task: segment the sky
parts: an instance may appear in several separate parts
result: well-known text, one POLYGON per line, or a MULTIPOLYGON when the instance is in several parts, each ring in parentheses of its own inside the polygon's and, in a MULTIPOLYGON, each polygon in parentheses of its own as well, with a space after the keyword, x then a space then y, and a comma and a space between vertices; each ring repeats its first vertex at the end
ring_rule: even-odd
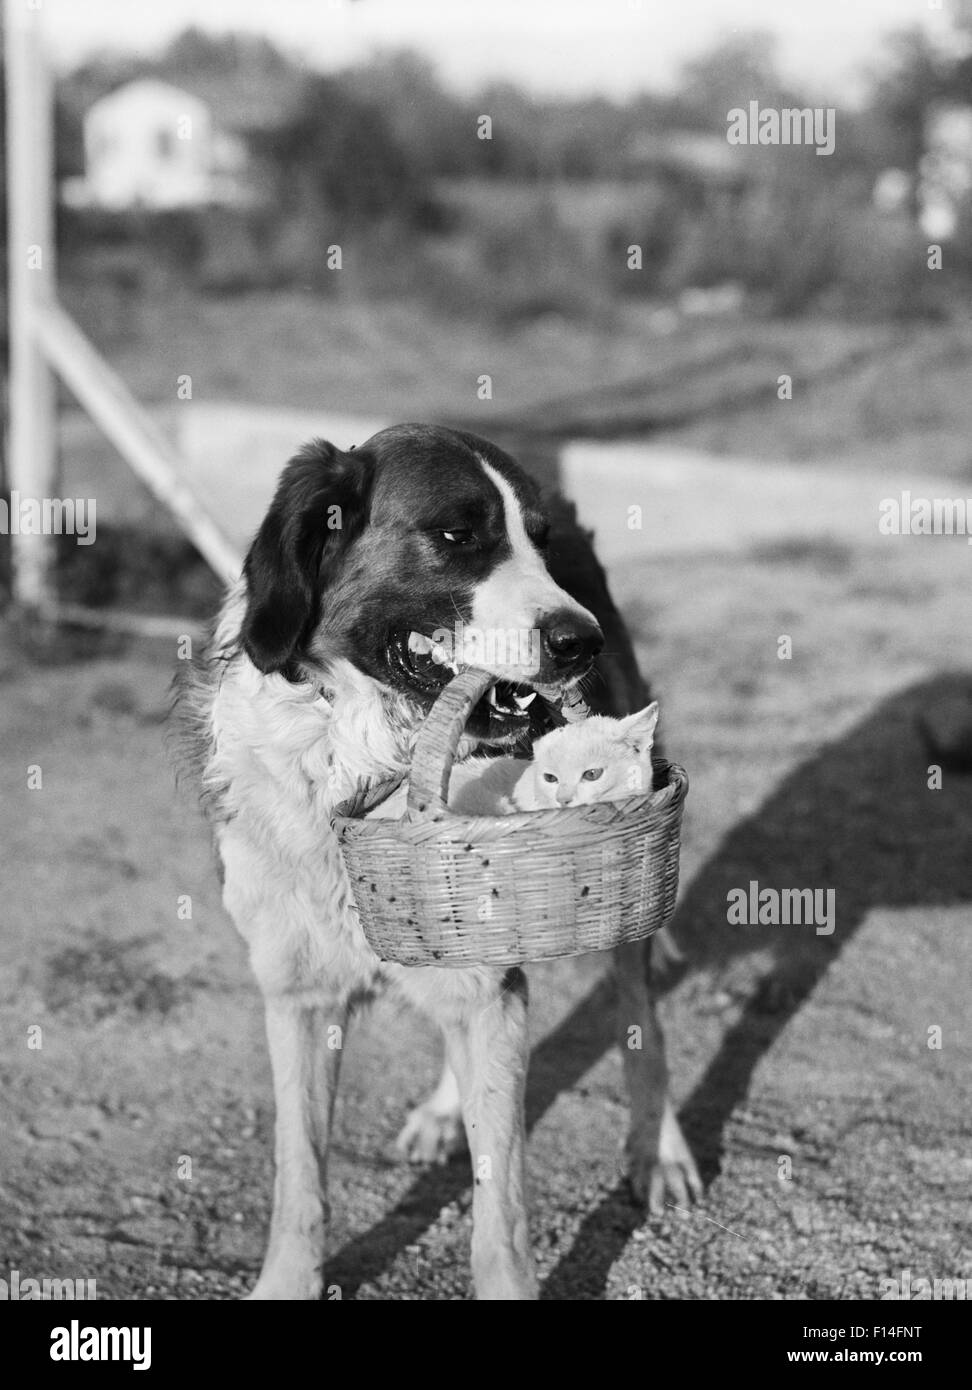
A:
POLYGON ((681 62, 730 32, 765 28, 778 35, 783 73, 822 97, 851 99, 862 90, 863 75, 878 62, 882 35, 915 24, 935 33, 946 34, 949 10, 970 0, 42 0, 45 29, 55 62, 63 68, 100 49, 153 51, 189 23, 215 32, 236 29, 263 33, 322 69, 343 67, 380 47, 412 47, 432 59, 446 84, 467 91, 495 78, 512 80, 537 94, 627 96, 638 91, 669 87, 681 62))

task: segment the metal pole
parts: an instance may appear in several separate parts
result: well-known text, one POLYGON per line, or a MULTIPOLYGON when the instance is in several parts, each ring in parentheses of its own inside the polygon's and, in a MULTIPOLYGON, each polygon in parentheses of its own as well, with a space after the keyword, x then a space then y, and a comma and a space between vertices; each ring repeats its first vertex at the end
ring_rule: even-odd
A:
POLYGON ((53 497, 57 483, 55 382, 35 332, 38 306, 54 298, 56 281, 53 226, 54 153, 51 82, 42 51, 40 6, 35 0, 6 0, 5 7, 9 309, 9 482, 12 495, 9 516, 12 550, 14 599, 23 605, 35 606, 50 600, 53 590, 53 541, 50 536, 19 534, 19 501, 53 497))

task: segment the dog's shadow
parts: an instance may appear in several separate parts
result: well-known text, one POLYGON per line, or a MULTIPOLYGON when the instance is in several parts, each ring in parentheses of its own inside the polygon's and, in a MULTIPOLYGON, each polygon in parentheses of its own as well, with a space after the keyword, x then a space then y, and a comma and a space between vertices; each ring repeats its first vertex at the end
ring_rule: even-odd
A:
MULTIPOLYGON (((945 771, 941 789, 930 789, 927 769, 932 760, 916 732, 915 716, 943 694, 968 688, 967 677, 945 676, 899 693, 839 740, 787 776, 754 814, 736 825, 682 893, 674 931, 688 962, 669 984, 695 970, 717 970, 741 953, 770 950, 772 959, 681 1111, 682 1123, 707 1183, 719 1172, 726 1121, 747 1093, 756 1066, 874 907, 951 906, 972 901, 972 805, 968 778, 945 771), (837 929, 828 937, 805 928, 728 926, 726 895, 756 879, 761 887, 835 889, 837 929)), ((340 1284, 346 1296, 377 1275, 470 1185, 467 1162, 422 1173, 393 1211, 342 1248, 328 1266, 327 1282, 340 1284)), ((561 1093, 577 1083, 614 1042, 612 981, 606 976, 533 1051, 527 1091, 527 1125, 533 1126, 561 1093)), ((610 1268, 644 1218, 620 1181, 585 1218, 572 1244, 544 1282, 543 1299, 600 1299, 610 1268)))

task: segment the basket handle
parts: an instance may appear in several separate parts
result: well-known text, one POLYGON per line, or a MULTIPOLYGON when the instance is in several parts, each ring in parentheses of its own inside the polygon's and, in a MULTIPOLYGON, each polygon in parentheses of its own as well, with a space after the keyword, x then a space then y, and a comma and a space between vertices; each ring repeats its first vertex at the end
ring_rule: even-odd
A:
POLYGON ((467 668, 453 678, 438 697, 420 729, 414 747, 407 799, 406 817, 411 820, 439 817, 446 809, 451 771, 460 739, 474 707, 485 693, 501 678, 476 668, 467 668))

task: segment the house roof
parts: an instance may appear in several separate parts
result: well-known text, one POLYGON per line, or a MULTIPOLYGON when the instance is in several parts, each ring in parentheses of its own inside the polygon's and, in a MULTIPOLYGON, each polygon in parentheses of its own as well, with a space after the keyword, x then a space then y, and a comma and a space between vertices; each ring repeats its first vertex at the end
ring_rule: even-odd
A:
POLYGON ((182 112, 206 112, 217 130, 238 135, 277 127, 289 119, 300 100, 301 84, 299 80, 264 80, 242 81, 239 75, 230 73, 203 77, 187 74, 184 82, 175 83, 156 76, 141 76, 122 82, 107 93, 85 101, 83 88, 75 97, 75 107, 86 121, 94 111, 110 115, 116 110, 121 111, 132 102, 142 103, 149 100, 182 112))
POLYGON ((86 113, 86 118, 94 114, 111 116, 129 106, 150 103, 181 112, 208 112, 208 104, 201 98, 186 90, 155 78, 137 78, 116 88, 111 92, 93 102, 86 113))

